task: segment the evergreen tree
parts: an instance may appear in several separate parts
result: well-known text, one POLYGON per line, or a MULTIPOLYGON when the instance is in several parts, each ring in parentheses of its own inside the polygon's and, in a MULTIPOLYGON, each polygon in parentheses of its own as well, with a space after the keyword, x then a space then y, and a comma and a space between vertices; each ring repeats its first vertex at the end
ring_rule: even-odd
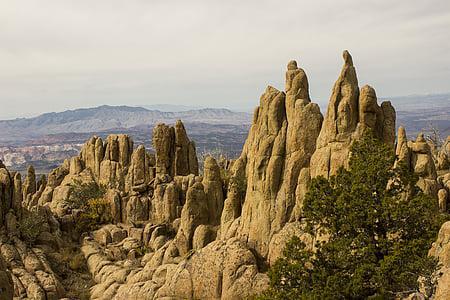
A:
POLYGON ((401 165, 394 168, 395 153, 386 145, 368 133, 361 140, 354 143, 352 147, 348 170, 342 168, 329 179, 319 177, 312 180, 304 204, 304 215, 308 230, 312 235, 326 237, 323 242, 318 243, 314 253, 305 249, 305 245, 296 236, 287 243, 284 253, 284 257, 276 262, 269 271, 271 286, 262 299, 389 299, 401 294, 407 294, 418 289, 417 280, 419 276, 429 277, 436 265, 436 261, 426 255, 446 215, 440 214, 435 200, 421 192, 416 186, 417 177, 401 165))

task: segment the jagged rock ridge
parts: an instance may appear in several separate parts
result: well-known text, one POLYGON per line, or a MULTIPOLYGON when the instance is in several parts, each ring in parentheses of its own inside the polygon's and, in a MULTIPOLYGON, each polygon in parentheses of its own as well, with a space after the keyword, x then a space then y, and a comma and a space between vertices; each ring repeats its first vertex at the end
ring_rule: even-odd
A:
MULTIPOLYGON (((43 252, 25 245, 20 239, 17 230, 17 220, 30 211, 39 211, 44 215, 48 229, 39 242, 56 251, 61 235, 70 233, 77 213, 68 203, 74 184, 94 182, 108 187, 105 197, 109 204, 113 222, 98 229, 83 239, 81 249, 94 283, 90 295, 92 299, 241 299, 263 291, 268 286, 268 277, 263 271, 281 255, 285 243, 293 234, 298 236, 312 248, 316 238, 304 233, 301 220, 303 200, 310 180, 316 176, 331 176, 339 167, 347 165, 351 144, 368 129, 390 146, 395 147, 395 110, 388 101, 378 105, 375 90, 369 86, 359 88, 352 56, 345 50, 342 71, 333 88, 327 113, 324 118, 317 104, 311 101, 306 73, 293 60, 287 64, 285 92, 270 86, 265 90, 255 111, 252 125, 241 155, 234 161, 207 157, 200 173, 194 142, 189 139, 182 122, 178 121, 173 127, 158 123, 153 132, 153 147, 156 153, 150 153, 141 145, 136 148, 130 136, 112 135, 105 140, 94 136, 83 146, 80 155, 67 160, 46 177, 36 180, 34 169, 30 168, 24 180, 0 165, 0 222, 4 233, 0 248, 6 264, 0 263, 0 275, 8 278, 5 288, 10 292, 13 281, 15 296, 42 299, 62 297, 65 291, 43 252)), ((420 176, 419 186, 426 192, 439 198, 441 210, 447 209, 450 175, 445 169, 449 166, 448 142, 436 156, 421 135, 414 141, 407 141, 405 131, 400 128, 396 149, 399 160, 420 176)), ((440 256, 448 241, 443 232, 433 251, 433 255, 440 256)), ((447 279, 443 276, 440 285, 447 279)))

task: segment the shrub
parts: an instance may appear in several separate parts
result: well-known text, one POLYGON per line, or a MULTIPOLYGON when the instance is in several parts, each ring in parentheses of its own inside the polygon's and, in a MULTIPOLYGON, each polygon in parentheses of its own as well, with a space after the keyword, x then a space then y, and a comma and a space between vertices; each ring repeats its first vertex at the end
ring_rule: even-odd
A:
POLYGON ((85 232, 89 232, 95 230, 98 225, 108 223, 112 221, 110 206, 109 202, 104 197, 106 192, 106 188, 94 182, 84 183, 77 181, 72 186, 72 191, 69 197, 69 204, 72 209, 81 211, 75 215, 75 229, 77 233, 81 234, 85 232))
POLYGON ((96 183, 97 182, 92 182, 84 183, 78 180, 71 184, 72 189, 68 201, 72 209, 80 209, 84 207, 90 199, 101 198, 105 195, 106 191, 105 187, 96 183))
POLYGON ((77 215, 76 222, 76 229, 78 233, 89 232, 94 230, 101 224, 111 223, 112 219, 109 202, 103 198, 95 198, 87 201, 87 202, 83 207, 81 213, 77 215))
POLYGON ((18 223, 18 228, 22 238, 29 246, 32 246, 36 241, 40 234, 45 231, 45 226, 47 225, 47 221, 45 216, 37 211, 25 211, 22 217, 18 223))

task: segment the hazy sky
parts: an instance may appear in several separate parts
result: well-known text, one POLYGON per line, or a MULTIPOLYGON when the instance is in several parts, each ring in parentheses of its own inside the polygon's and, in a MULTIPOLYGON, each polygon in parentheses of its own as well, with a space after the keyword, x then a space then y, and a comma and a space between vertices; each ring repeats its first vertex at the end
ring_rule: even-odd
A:
POLYGON ((102 105, 131 105, 165 103, 229 108, 246 110, 258 103, 260 95, 268 84, 283 89, 286 63, 295 58, 308 74, 313 102, 325 103, 342 65, 341 51, 346 48, 352 53, 361 85, 368 83, 375 87, 379 96, 386 96, 446 92, 450 92, 450 0, 355 0, 299 1, 229 0, 225 1, 113 0, 0 0, 0 119, 34 115, 44 112, 102 105))

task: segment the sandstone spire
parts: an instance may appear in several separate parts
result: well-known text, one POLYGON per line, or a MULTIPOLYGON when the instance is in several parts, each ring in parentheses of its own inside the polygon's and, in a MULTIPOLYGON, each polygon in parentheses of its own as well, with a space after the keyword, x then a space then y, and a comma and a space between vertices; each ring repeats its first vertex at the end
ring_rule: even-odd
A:
MULTIPOLYGON (((254 119, 250 132, 240 159, 247 163, 247 192, 242 210, 240 235, 263 256, 267 255, 269 242, 272 235, 283 227, 285 223, 289 221, 296 203, 295 192, 300 172, 302 168, 308 167, 310 158, 316 147, 316 142, 322 123, 323 118, 317 104, 311 103, 308 88, 308 81, 304 70, 300 69, 295 61, 291 61, 286 72, 286 93, 281 92, 269 86, 261 97, 260 106, 255 112, 254 119)), ((226 213, 231 212, 227 206, 226 213)))
POLYGON ((99 176, 100 172, 100 164, 103 159, 104 155, 104 148, 102 138, 94 136, 88 141, 85 144, 82 148, 80 155, 81 160, 83 161, 86 168, 90 168, 95 176, 99 176))
POLYGON ((167 174, 173 177, 179 175, 187 175, 191 174, 198 175, 198 162, 196 154, 195 145, 187 136, 185 128, 182 122, 178 120, 175 125, 175 128, 161 123, 156 126, 153 130, 153 147, 156 152, 156 174, 167 174))
POLYGON ((23 192, 23 200, 27 200, 27 197, 31 197, 36 191, 36 179, 35 170, 33 166, 29 166, 27 170, 27 174, 24 181, 22 190, 23 192))
POLYGON ((219 225, 224 203, 224 198, 223 187, 221 178, 220 169, 216 161, 213 157, 209 156, 204 160, 204 167, 203 184, 207 202, 209 223, 215 225, 219 225))
POLYGON ((13 184, 12 184, 10 175, 8 171, 1 161, 0 162, 0 227, 2 227, 3 222, 6 215, 11 207, 13 188, 13 184))
POLYGON ((366 85, 359 91, 356 73, 352 58, 348 51, 343 52, 344 64, 341 73, 334 86, 330 99, 326 115, 317 142, 317 148, 311 159, 311 165, 310 169, 312 178, 321 175, 327 177, 336 173, 339 167, 347 165, 349 156, 350 148, 353 141, 360 138, 366 129, 370 129, 377 136, 385 142, 393 147, 395 140, 395 111, 390 102, 383 102, 380 107, 377 103, 377 99, 375 91, 371 86, 366 85))

